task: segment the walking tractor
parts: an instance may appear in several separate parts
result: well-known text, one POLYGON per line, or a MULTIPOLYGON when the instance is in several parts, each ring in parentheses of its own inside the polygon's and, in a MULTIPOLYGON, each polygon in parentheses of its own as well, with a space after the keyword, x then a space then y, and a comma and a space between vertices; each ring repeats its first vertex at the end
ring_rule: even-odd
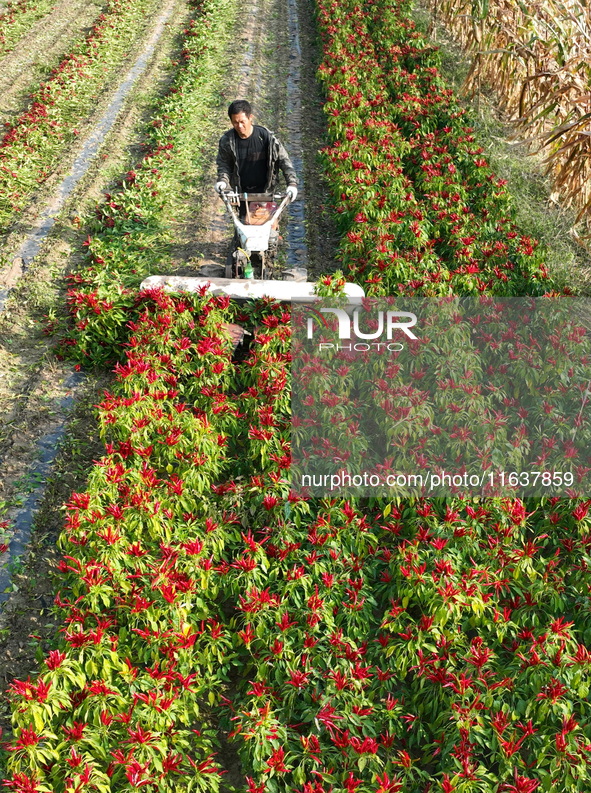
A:
POLYGON ((279 235, 278 230, 278 222, 285 208, 290 202, 290 196, 258 193, 242 193, 220 190, 219 193, 234 223, 234 235, 232 245, 226 264, 226 278, 252 278, 257 277, 264 280, 272 274, 276 261, 279 235), (243 221, 236 210, 243 206, 243 221))
MULTIPOLYGON (((141 283, 141 289, 164 287, 168 291, 185 291, 196 292, 206 287, 206 292, 218 295, 226 295, 235 300, 242 301, 269 297, 283 302, 314 303, 319 299, 315 292, 315 283, 306 281, 274 279, 279 235, 277 229, 279 218, 290 201, 289 195, 284 196, 255 193, 239 193, 220 190, 220 195, 234 223, 234 238, 226 261, 225 277, 189 276, 150 276, 141 283)), ((344 290, 351 306, 360 305, 365 292, 358 284, 346 283, 344 290)), ((229 325, 235 348, 244 336, 244 329, 236 325, 229 325)))

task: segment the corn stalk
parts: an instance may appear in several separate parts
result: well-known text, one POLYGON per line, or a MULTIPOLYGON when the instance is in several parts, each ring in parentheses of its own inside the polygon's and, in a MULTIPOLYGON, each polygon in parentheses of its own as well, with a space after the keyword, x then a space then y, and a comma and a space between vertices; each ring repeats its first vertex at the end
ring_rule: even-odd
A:
POLYGON ((432 11, 454 34, 465 49, 473 54, 473 61, 462 90, 474 94, 482 80, 495 87, 502 109, 516 125, 517 134, 538 145, 537 151, 544 151, 547 170, 552 175, 557 193, 563 205, 576 207, 579 212, 577 221, 591 217, 591 11, 582 0, 542 0, 523 2, 519 0, 426 0, 432 11))

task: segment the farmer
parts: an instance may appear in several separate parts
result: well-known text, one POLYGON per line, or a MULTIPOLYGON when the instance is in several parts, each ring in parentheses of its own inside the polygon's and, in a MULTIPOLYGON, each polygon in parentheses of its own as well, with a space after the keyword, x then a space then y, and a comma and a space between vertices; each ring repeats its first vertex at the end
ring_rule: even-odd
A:
MULTIPOLYGON (((229 105, 228 114, 233 127, 220 138, 217 158, 218 180, 215 185, 216 191, 221 192, 229 187, 238 192, 246 192, 271 194, 275 192, 279 169, 283 172, 287 185, 286 192, 292 202, 297 196, 297 178, 295 170, 287 152, 274 133, 263 126, 253 124, 253 115, 250 103, 245 100, 236 100, 229 105)), ((241 201, 241 218, 245 217, 245 207, 241 201)))

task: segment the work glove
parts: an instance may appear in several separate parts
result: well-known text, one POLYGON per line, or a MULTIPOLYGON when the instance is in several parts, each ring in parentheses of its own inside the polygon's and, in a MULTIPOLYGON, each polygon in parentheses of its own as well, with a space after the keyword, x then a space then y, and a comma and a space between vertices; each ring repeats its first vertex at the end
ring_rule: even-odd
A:
POLYGON ((286 194, 290 197, 290 201, 294 201, 297 197, 298 191, 296 186, 291 185, 287 187, 286 194))
POLYGON ((227 183, 222 180, 215 183, 215 190, 219 193, 220 193, 227 188, 227 183))

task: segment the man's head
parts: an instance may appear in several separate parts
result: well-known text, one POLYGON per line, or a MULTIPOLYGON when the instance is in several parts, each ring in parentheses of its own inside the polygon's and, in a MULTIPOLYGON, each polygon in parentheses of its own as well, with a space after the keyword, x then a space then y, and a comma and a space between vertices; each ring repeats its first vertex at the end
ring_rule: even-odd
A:
POLYGON ((228 115, 234 129, 240 138, 248 138, 252 134, 253 128, 253 115, 250 103, 246 100, 236 100, 230 104, 228 111, 228 115))

